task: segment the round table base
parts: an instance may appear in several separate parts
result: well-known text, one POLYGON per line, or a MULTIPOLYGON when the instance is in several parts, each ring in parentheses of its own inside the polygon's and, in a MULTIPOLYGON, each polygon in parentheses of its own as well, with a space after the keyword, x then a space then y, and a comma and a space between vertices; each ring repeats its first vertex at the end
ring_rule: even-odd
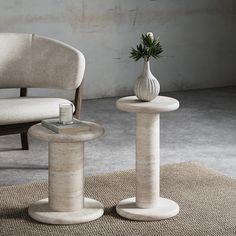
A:
POLYGON ((121 216, 132 220, 145 221, 152 221, 166 219, 174 216, 178 214, 179 210, 179 207, 177 203, 171 200, 165 198, 161 198, 160 197, 158 206, 157 206, 153 208, 140 208, 136 207, 136 205, 135 198, 129 198, 119 202, 116 208, 117 213, 121 216))
POLYGON ((38 201, 29 206, 28 212, 31 217, 37 221, 44 223, 51 224, 75 224, 87 222, 98 219, 98 218, 102 216, 104 212, 104 208, 102 204, 94 199, 86 198, 84 200, 84 207, 82 210, 73 212, 63 212, 53 211, 49 209, 48 204, 48 199, 43 199, 38 201))

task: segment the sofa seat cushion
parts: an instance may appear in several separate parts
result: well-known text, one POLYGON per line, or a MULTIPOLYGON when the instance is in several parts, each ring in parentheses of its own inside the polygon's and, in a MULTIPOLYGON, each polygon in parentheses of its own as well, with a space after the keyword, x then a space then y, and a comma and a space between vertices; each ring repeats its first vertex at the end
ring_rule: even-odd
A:
POLYGON ((16 98, 6 98, 0 99, 0 125, 14 124, 32 122, 36 121, 40 121, 44 119, 58 117, 59 115, 59 103, 72 103, 66 99, 56 98, 49 98, 29 97, 20 97, 16 98))

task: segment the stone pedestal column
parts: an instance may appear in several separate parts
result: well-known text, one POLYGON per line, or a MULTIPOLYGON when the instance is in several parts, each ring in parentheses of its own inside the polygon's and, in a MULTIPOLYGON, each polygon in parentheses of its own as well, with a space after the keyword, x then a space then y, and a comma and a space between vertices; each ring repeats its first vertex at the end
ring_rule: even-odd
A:
POLYGON ((159 122, 160 118, 160 113, 178 109, 179 105, 178 101, 172 98, 159 96, 154 100, 150 102, 142 102, 133 96, 130 97, 125 97, 118 100, 116 104, 118 109, 128 112, 136 112, 136 195, 134 198, 130 198, 120 201, 116 207, 117 214, 129 219, 136 220, 148 221, 166 219, 174 216, 178 214, 179 210, 178 204, 171 200, 159 197, 160 191, 160 150, 159 148, 160 142, 159 138, 160 132, 159 122))
POLYGON ((160 158, 159 149, 159 114, 153 114, 137 113, 136 118, 136 206, 142 208, 150 208, 154 207, 158 205, 159 197, 159 168, 160 170, 159 163, 160 158))
POLYGON ((81 141, 80 143, 49 143, 49 177, 48 175, 49 183, 49 208, 54 211, 67 212, 79 211, 83 209, 84 203, 84 195, 83 191, 84 187, 84 176, 83 172, 84 158, 84 145, 81 141))
POLYGON ((49 194, 48 199, 43 199, 31 204, 28 210, 29 215, 34 219, 41 222, 51 224, 73 224, 82 223, 94 220, 102 216, 104 212, 104 208, 102 204, 94 199, 84 198, 84 142, 93 139, 102 135, 104 131, 102 127, 94 123, 88 122, 83 122, 90 126, 90 131, 81 131, 76 134, 71 135, 67 134, 57 134, 45 128, 40 124, 35 125, 30 128, 29 133, 32 136, 40 140, 47 141, 49 144, 48 156, 49 160, 48 190, 49 194))

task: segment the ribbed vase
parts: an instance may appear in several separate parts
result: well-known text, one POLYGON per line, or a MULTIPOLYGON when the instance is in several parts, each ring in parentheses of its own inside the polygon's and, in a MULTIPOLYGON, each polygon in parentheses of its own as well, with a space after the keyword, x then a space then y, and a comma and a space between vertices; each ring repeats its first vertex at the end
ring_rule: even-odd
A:
POLYGON ((143 72, 141 76, 139 76, 135 82, 134 87, 134 93, 138 98, 139 100, 146 101, 151 101, 157 97, 160 91, 160 85, 158 81, 153 75, 150 70, 150 65, 149 61, 144 60, 144 63, 143 72))

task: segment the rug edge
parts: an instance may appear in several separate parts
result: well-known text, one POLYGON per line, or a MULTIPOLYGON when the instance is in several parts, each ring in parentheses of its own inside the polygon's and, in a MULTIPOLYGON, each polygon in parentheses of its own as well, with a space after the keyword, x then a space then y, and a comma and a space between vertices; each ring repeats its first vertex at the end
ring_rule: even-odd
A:
MULTIPOLYGON (((170 163, 161 165, 161 168, 165 168, 169 166, 176 166, 180 165, 193 166, 199 167, 202 169, 204 169, 210 173, 216 176, 221 176, 219 177, 225 178, 234 182, 236 181, 234 178, 224 175, 223 173, 219 171, 204 165, 204 164, 201 163, 196 161, 188 161, 190 162, 186 162, 170 163)), ((108 175, 116 175, 122 172, 123 173, 129 173, 135 170, 136 169, 127 169, 125 170, 120 170, 109 172, 102 173, 98 173, 94 175, 89 175, 85 176, 85 178, 102 177, 108 175)), ((11 188, 20 187, 25 187, 35 183, 39 184, 43 184, 48 183, 48 181, 38 180, 40 181, 36 181, 20 184, 12 185, 0 186, 0 190, 11 189, 11 188)))

